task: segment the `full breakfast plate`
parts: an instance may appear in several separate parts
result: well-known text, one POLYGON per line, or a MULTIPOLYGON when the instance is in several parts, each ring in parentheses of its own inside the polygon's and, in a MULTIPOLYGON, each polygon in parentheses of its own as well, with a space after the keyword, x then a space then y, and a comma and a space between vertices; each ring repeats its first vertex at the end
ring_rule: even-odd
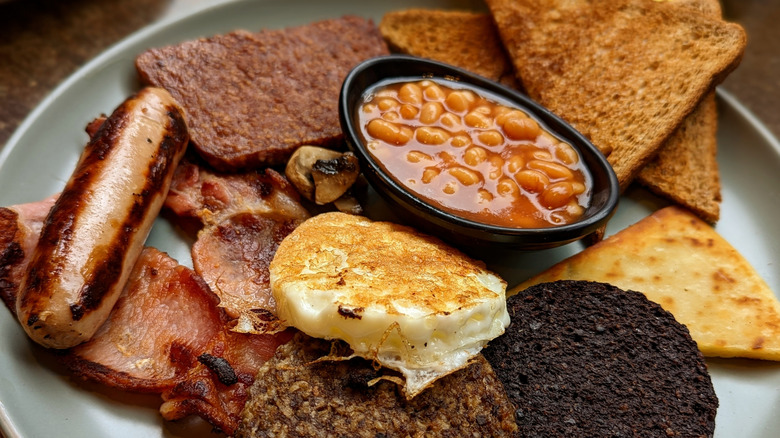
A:
MULTIPOLYGON (((133 64, 136 55, 148 48, 239 29, 279 28, 352 13, 379 20, 385 11, 413 7, 485 9, 481 1, 359 1, 347 0, 323 2, 312 0, 263 1, 244 0, 229 2, 142 30, 97 57, 58 87, 23 123, 0 153, 0 206, 38 201, 62 189, 87 139, 83 127, 96 116, 109 112, 140 87, 133 64)), ((165 422, 158 412, 160 396, 131 394, 77 381, 57 364, 56 355, 30 342, 9 311, 0 310, 0 351, 0 430, 5 437, 72 436, 92 437, 185 436, 214 436, 209 425, 196 419, 179 422, 165 422)), ((719 128, 719 159, 723 190, 722 214, 715 229, 745 256, 776 294, 780 292, 780 231, 775 223, 780 211, 780 143, 728 93, 718 91, 719 128)), ((707 359, 720 405, 716 420, 715 437, 774 437, 780 428, 780 363, 734 359, 707 359)), ((523 253, 502 249, 475 254, 506 279, 510 287, 583 248, 579 242, 554 249, 523 253)), ((666 204, 638 187, 626 191, 606 233, 615 233, 666 204)), ((189 242, 165 220, 157 220, 147 243, 169 253, 183 264, 190 265, 189 242)), ((370 193, 366 213, 373 218, 396 219, 382 200, 370 193)))

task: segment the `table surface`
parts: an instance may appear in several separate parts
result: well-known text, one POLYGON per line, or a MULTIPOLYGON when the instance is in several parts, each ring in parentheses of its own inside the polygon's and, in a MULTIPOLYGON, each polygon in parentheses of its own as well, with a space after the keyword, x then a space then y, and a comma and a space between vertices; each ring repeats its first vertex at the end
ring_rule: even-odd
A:
MULTIPOLYGON (((71 73, 113 43, 142 27, 161 19, 183 14, 194 8, 216 3, 224 0, 115 0, 111 1, 89 0, 0 0, 0 148, 4 145, 20 123, 47 94, 71 73)), ((763 122, 776 137, 780 137, 780 75, 780 27, 780 0, 722 0, 725 19, 739 23, 745 27, 750 40, 740 67, 726 79, 721 88, 731 93, 763 122)))

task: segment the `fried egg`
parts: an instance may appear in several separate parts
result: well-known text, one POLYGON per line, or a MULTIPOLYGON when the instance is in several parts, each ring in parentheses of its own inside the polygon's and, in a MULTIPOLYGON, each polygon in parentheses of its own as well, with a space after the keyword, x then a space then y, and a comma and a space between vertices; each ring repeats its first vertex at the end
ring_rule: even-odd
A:
POLYGON ((509 323, 505 299, 506 283, 483 265, 436 239, 419 233, 408 227, 386 222, 374 222, 362 217, 340 213, 325 213, 307 220, 281 243, 270 266, 270 280, 279 319, 313 337, 346 340, 355 354, 400 372, 405 378, 404 392, 410 399, 437 379, 464 367, 492 339, 502 334, 509 323))

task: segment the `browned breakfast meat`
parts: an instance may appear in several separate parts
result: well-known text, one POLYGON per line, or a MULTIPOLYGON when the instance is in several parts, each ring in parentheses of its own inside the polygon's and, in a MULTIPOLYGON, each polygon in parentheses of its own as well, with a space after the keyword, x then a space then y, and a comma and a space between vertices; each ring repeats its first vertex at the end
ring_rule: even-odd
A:
POLYGON ((244 314, 248 319, 247 323, 256 320, 251 316, 261 309, 276 314, 276 305, 270 289, 269 266, 281 241, 297 227, 304 220, 281 217, 271 217, 249 213, 238 213, 215 225, 204 228, 198 235, 197 241, 193 244, 192 253, 194 267, 221 297, 221 305, 231 317, 237 318, 244 314))
POLYGON ((160 251, 146 247, 142 253, 131 274, 129 282, 107 320, 91 339, 69 350, 65 360, 71 370, 77 375, 115 387, 137 391, 159 392, 171 388, 196 361, 197 356, 205 351, 210 341, 224 328, 225 316, 217 306, 219 300, 198 275, 160 251))
POLYGON ((271 169, 233 174, 216 172, 189 161, 184 161, 177 170, 165 205, 181 220, 195 219, 202 226, 192 247, 193 266, 220 298, 220 304, 232 318, 237 318, 235 329, 244 332, 264 332, 273 328, 268 325, 275 313, 275 305, 270 288, 268 267, 279 244, 286 236, 310 215, 301 204, 298 193, 283 175, 271 169))
POLYGON ((219 300, 197 274, 156 249, 147 247, 142 253, 132 273, 128 284, 106 322, 92 339, 67 351, 62 360, 76 376, 127 391, 160 393, 165 401, 160 409, 165 419, 174 420, 190 415, 198 415, 208 420, 211 424, 229 434, 238 425, 238 416, 247 398, 247 391, 261 365, 273 355, 277 346, 290 338, 289 334, 267 335, 246 335, 229 331, 225 324, 228 318, 217 305, 219 300))
POLYGON ((178 219, 186 220, 191 219, 197 221, 201 226, 216 224, 237 213, 254 213, 263 215, 305 219, 310 215, 301 204, 299 194, 283 175, 271 169, 238 173, 224 173, 215 171, 186 158, 177 168, 164 206, 174 213, 178 219))
POLYGON ((504 334, 490 342, 483 353, 494 369, 517 408, 517 421, 521 436, 548 437, 713 437, 718 401, 704 360, 686 327, 676 321, 672 315, 638 292, 621 290, 608 284, 582 281, 559 281, 535 285, 508 298, 507 306, 512 322, 504 334))
POLYGON ((183 380, 162 394, 164 402, 159 409, 165 420, 178 420, 191 415, 199 416, 229 436, 233 435, 240 423, 241 414, 249 397, 249 391, 261 366, 273 355, 277 346, 289 340, 292 334, 286 331, 273 335, 246 334, 225 330, 212 340, 208 349, 209 353, 199 355, 197 365, 190 369, 183 380))
MULTIPOLYGON (((74 376, 126 391, 160 393, 165 401, 160 408, 164 418, 173 420, 196 414, 228 434, 237 427, 240 413, 248 397, 248 389, 261 365, 273 355, 277 346, 289 340, 291 334, 285 332, 274 335, 247 335, 230 331, 226 324, 229 318, 217 305, 219 300, 197 274, 156 249, 147 247, 142 252, 129 278, 128 283, 106 321, 89 341, 67 350, 59 357, 74 376)), ((24 274, 29 256, 37 241, 37 236, 46 215, 57 198, 53 196, 43 201, 0 208, 0 293, 9 310, 13 313, 20 279, 24 274)))
POLYGON ((107 318, 125 284, 166 196, 174 171, 187 146, 188 136, 184 111, 167 91, 160 88, 145 88, 122 103, 100 127, 86 146, 69 180, 46 218, 17 297, 16 312, 22 326, 30 337, 41 345, 52 348, 68 348, 89 339, 107 318))
POLYGON ((85 126, 85 131, 88 135, 91 140, 97 133, 102 125, 105 121, 107 117, 104 115, 100 115, 102 116, 97 117, 88 123, 86 127, 85 126))
POLYGON ((407 400, 396 383, 385 380, 373 381, 380 376, 394 376, 391 371, 377 370, 370 362, 360 358, 345 360, 316 360, 331 354, 348 355, 347 346, 337 342, 333 350, 331 342, 309 337, 301 333, 279 348, 273 358, 262 367, 250 392, 250 398, 242 414, 242 421, 234 436, 238 438, 286 436, 291 437, 465 437, 492 437, 513 436, 517 429, 514 419, 514 409, 490 366, 482 356, 477 356, 469 366, 443 378, 411 400, 407 400))
POLYGON ((199 154, 214 167, 225 171, 283 164, 298 146, 305 144, 334 146, 342 139, 338 116, 337 101, 342 82, 349 70, 363 60, 388 53, 385 43, 371 20, 353 16, 347 16, 279 30, 265 30, 255 33, 239 31, 148 50, 136 58, 136 66, 143 82, 168 89, 182 104, 190 116, 192 141, 199 154))
POLYGON ((0 297, 14 316, 16 315, 16 300, 21 282, 26 274, 27 268, 32 252, 37 244, 41 228, 46 217, 57 198, 55 195, 41 201, 7 207, 0 207, 0 297))

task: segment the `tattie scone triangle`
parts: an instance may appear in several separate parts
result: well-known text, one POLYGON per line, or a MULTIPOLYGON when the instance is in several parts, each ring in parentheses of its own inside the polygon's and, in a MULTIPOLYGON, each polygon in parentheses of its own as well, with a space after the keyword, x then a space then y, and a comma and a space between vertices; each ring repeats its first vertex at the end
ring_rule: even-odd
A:
POLYGON ((613 284, 621 288, 639 291, 674 315, 677 320, 688 327, 692 337, 705 356, 726 357, 740 357, 771 360, 780 360, 780 303, 774 293, 747 260, 710 226, 686 210, 676 207, 666 207, 603 241, 563 261, 519 286, 514 292, 518 293, 534 284, 564 279, 601 281, 613 284))

